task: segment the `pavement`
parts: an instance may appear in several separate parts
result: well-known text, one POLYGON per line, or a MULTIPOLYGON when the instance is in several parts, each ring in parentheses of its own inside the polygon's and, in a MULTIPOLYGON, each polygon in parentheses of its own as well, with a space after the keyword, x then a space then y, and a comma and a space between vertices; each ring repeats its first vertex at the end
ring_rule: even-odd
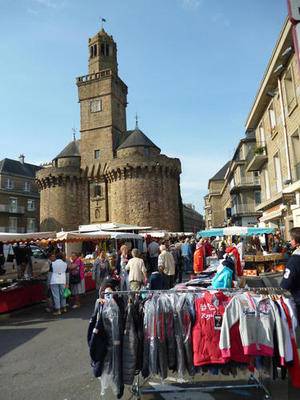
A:
MULTIPOLYGON (((44 304, 40 304, 0 316, 0 400, 92 400, 96 399, 111 400, 116 398, 109 389, 102 398, 100 394, 100 381, 94 377, 90 365, 86 337, 88 322, 96 297, 96 290, 82 296, 82 305, 80 309, 72 310, 60 316, 54 316, 44 311, 44 304)), ((140 381, 144 389, 155 389, 154 393, 142 393, 142 400, 158 399, 173 400, 213 400, 264 399, 264 393, 262 389, 234 388, 227 390, 207 391, 203 392, 195 391, 157 393, 162 389, 166 390, 190 386, 209 385, 237 383, 247 384, 249 375, 239 374, 235 380, 223 376, 197 375, 193 382, 187 377, 179 382, 175 375, 163 383, 160 379, 151 378, 146 381, 140 381)), ((292 388, 289 380, 272 382, 266 378, 264 382, 270 390, 273 400, 300 400, 300 389, 292 388)), ((127 400, 136 398, 130 387, 126 387, 123 399, 127 400)))

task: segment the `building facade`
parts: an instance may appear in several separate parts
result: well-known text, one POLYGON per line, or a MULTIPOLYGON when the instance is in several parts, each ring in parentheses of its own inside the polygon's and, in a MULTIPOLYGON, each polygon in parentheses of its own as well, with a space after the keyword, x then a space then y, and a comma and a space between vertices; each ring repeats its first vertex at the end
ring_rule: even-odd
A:
POLYGON ((203 218, 203 216, 195 210, 195 206, 193 204, 189 203, 185 203, 184 205, 183 203, 183 210, 184 232, 191 232, 195 233, 203 229, 205 224, 203 218))
POLYGON ((39 218, 40 198, 38 189, 35 183, 35 177, 36 173, 41 167, 24 162, 24 157, 22 154, 18 161, 6 158, 0 161, 0 232, 9 232, 13 233, 18 232, 22 233, 27 232, 35 232, 39 230, 39 218))
POLYGON ((209 179, 208 186, 209 193, 204 197, 205 205, 205 228, 208 229, 220 227, 226 226, 226 214, 224 211, 222 201, 222 193, 224 186, 226 173, 229 167, 231 162, 229 160, 213 177, 209 179))
POLYGON ((162 155, 160 150, 139 128, 137 123, 134 130, 128 131, 126 121, 127 87, 118 75, 117 48, 113 39, 103 29, 89 41, 89 74, 77 78, 76 82, 78 89, 80 108, 81 130, 80 140, 73 140, 53 161, 51 168, 38 172, 36 181, 40 190, 41 198, 40 214, 42 230, 77 229, 79 224, 113 222, 154 227, 180 232, 182 227, 180 215, 181 211, 180 180, 181 167, 180 160, 162 155))
POLYGON ((257 205, 256 210, 262 212, 260 224, 280 229, 281 233, 287 238, 289 229, 294 226, 300 226, 300 143, 299 139, 300 131, 300 78, 293 44, 292 29, 291 23, 286 20, 264 75, 246 122, 246 129, 254 130, 256 135, 256 148, 248 154, 247 159, 247 172, 260 172, 262 199, 261 204, 257 205), (293 204, 286 204, 285 195, 290 195, 293 204))
POLYGON ((263 214, 255 209, 261 202, 261 198, 260 175, 259 171, 247 171, 247 165, 246 156, 250 153, 254 151, 256 143, 255 131, 248 131, 243 139, 241 139, 236 149, 232 160, 225 175, 224 187, 222 191, 223 205, 223 209, 227 210, 228 225, 239 226, 253 226, 258 224, 258 218, 263 214), (228 201, 228 196, 226 190, 229 186, 230 201, 228 201))

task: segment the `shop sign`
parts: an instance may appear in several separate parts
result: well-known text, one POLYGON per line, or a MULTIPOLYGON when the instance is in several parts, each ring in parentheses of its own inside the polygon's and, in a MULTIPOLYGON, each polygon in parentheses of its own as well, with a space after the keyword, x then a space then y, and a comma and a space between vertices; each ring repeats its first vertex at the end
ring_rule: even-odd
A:
POLYGON ((295 193, 285 193, 284 195, 283 193, 282 200, 284 205, 291 205, 296 204, 296 197, 295 193))

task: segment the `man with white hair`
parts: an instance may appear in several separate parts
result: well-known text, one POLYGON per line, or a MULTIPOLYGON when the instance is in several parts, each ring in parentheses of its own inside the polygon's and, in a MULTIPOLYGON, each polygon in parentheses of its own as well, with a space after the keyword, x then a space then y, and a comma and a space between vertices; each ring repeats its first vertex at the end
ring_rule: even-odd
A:
POLYGON ((147 272, 145 267, 144 262, 140 257, 139 259, 139 250, 135 248, 133 249, 132 250, 132 258, 128 262, 125 268, 125 270, 129 270, 129 276, 130 290, 135 291, 140 289, 143 283, 146 285, 147 279, 147 272))
POLYGON ((160 254, 158 258, 158 268, 162 271, 164 278, 165 283, 164 286, 165 289, 169 289, 173 287, 174 283, 175 269, 175 264, 173 256, 167 249, 165 245, 161 245, 159 249, 161 253, 160 254))

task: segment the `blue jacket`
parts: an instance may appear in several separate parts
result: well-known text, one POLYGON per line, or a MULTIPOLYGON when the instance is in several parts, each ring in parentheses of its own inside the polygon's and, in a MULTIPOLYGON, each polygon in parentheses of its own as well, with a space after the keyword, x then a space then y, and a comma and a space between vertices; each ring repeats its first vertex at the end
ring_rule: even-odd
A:
POLYGON ((232 277, 233 271, 229 268, 225 266, 221 272, 216 274, 212 281, 212 286, 214 289, 225 288, 231 288, 232 281, 232 277))
POLYGON ((300 304, 300 247, 294 251, 287 264, 284 273, 283 278, 280 285, 282 289, 286 289, 290 291, 294 299, 295 303, 300 304))
POLYGON ((181 247, 181 253, 183 257, 187 257, 192 258, 193 254, 191 244, 188 242, 184 242, 181 247))

